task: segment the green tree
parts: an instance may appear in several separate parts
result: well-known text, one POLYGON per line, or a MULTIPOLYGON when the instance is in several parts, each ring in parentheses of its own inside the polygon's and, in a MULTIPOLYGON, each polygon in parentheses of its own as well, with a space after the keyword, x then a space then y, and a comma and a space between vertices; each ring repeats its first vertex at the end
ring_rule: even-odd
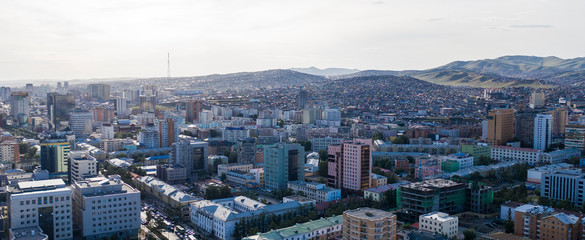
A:
POLYGON ((476 234, 475 230, 471 229, 468 229, 463 232, 464 238, 464 240, 475 240, 477 236, 477 232, 476 234))
POLYGON ((328 153, 326 149, 322 149, 318 151, 320 161, 327 161, 328 159, 328 153))
POLYGON ((319 176, 324 177, 328 177, 328 162, 327 160, 323 160, 319 162, 318 171, 319 176))
POLYGON ((392 143, 395 144, 409 144, 409 138, 406 136, 403 135, 399 136, 393 139, 392 143))
POLYGON ((513 233, 514 231, 514 222, 510 220, 506 220, 504 223, 505 231, 505 233, 513 233))
POLYGON ((373 141, 378 140, 383 140, 384 138, 383 134, 381 133, 383 132, 377 132, 373 134, 372 139, 373 141))
POLYGON ((312 143, 310 141, 306 140, 305 141, 301 141, 300 144, 301 145, 304 147, 305 152, 311 151, 312 143))

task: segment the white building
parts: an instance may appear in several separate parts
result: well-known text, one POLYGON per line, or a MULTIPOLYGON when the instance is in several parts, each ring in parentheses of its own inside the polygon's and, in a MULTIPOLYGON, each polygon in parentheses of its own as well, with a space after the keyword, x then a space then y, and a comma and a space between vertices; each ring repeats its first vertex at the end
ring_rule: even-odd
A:
POLYGON ((533 109, 538 108, 545 106, 545 94, 542 92, 534 92, 532 93, 531 93, 529 101, 529 107, 533 109))
POLYGON ((138 138, 140 145, 141 145, 146 148, 157 148, 160 146, 159 143, 159 135, 158 130, 153 126, 155 125, 150 125, 145 128, 139 131, 138 138))
POLYGON ((8 200, 8 207, 10 215, 10 228, 17 228, 35 227, 40 226, 44 233, 48 235, 50 239, 73 239, 72 218, 72 206, 71 189, 67 187, 61 179, 46 180, 25 182, 19 182, 16 188, 9 189, 10 196, 8 200))
POLYGON ((491 158, 497 161, 519 161, 524 163, 537 164, 540 160, 540 156, 543 152, 541 150, 525 148, 521 148, 500 146, 492 146, 491 151, 491 158))
POLYGON ((191 222, 196 225, 204 231, 214 234, 216 238, 227 240, 232 240, 236 223, 245 218, 249 219, 258 216, 262 213, 269 215, 271 214, 278 215, 284 214, 288 212, 296 212, 301 206, 300 202, 293 201, 284 203, 269 205, 265 205, 249 198, 240 196, 238 197, 214 200, 215 201, 204 200, 191 203, 190 208, 190 214, 191 222))
POLYGON ((71 129, 76 137, 76 138, 80 138, 89 136, 92 132, 93 120, 93 113, 88 111, 83 111, 79 110, 81 111, 74 111, 70 113, 70 121, 69 123, 71 127, 71 129))
POLYGON ((552 142, 552 116, 543 114, 537 114, 534 120, 534 140, 533 145, 534 149, 545 150, 549 147, 552 142))
POLYGON ((137 117, 137 121, 143 126, 147 126, 151 124, 155 124, 156 117, 154 113, 153 113, 144 112, 139 114, 135 117, 137 117))
POLYGON ((102 139, 105 139, 109 140, 114 139, 114 134, 115 134, 114 130, 114 126, 111 124, 102 124, 101 129, 102 139))
POLYGON ((560 163, 569 159, 573 157, 580 157, 582 152, 577 149, 563 149, 561 150, 557 150, 540 154, 540 162, 546 164, 555 164, 560 163))
POLYGON ((250 136, 250 130, 243 127, 226 127, 228 128, 222 130, 222 140, 232 142, 237 142, 243 139, 251 137, 250 136))
POLYGON ((79 181, 83 180, 83 179, 97 176, 98 163, 97 160, 86 151, 73 151, 69 153, 69 160, 71 167, 69 170, 70 172, 70 177, 72 182, 79 181))
POLYGON ((540 184, 541 182, 542 174, 550 173, 556 171, 567 169, 569 169, 573 167, 573 165, 568 163, 560 163, 556 164, 546 165, 530 169, 527 170, 527 182, 531 183, 540 184))
POLYGON ((447 161, 451 160, 456 161, 459 163, 459 169, 463 169, 470 168, 474 166, 474 157, 466 153, 457 153, 453 154, 443 157, 443 161, 447 161))
POLYGON ((295 193, 301 192, 307 197, 316 200, 318 203, 331 201, 335 200, 339 200, 341 197, 341 190, 329 187, 324 184, 320 183, 313 182, 295 181, 289 181, 287 187, 295 193))
POLYGON ((552 200, 561 201, 568 200, 575 205, 579 207, 583 206, 585 199, 585 195, 581 189, 585 189, 585 175, 579 168, 574 170, 563 170, 542 174, 541 187, 541 196, 552 200))
POLYGON ((116 100, 116 112, 117 116, 122 117, 127 117, 129 113, 128 109, 127 108, 127 101, 124 95, 124 93, 121 94, 123 94, 122 97, 117 97, 116 100))
POLYGON ((128 237, 136 237, 141 224, 140 215, 140 191, 136 190, 120 180, 119 176, 110 176, 110 178, 99 177, 77 182, 72 185, 73 197, 73 217, 75 221, 81 228, 82 236, 86 239, 100 239, 103 237, 111 237, 114 233, 121 239, 128 237))
POLYGON ((458 231, 458 217, 454 216, 450 216, 449 214, 440 212, 433 212, 419 216, 419 229, 421 230, 439 234, 444 235, 450 238, 457 235, 458 231))
POLYGON ((251 169, 250 172, 251 173, 254 175, 255 181, 260 187, 264 187, 265 186, 264 175, 264 168, 254 168, 256 169, 251 169))

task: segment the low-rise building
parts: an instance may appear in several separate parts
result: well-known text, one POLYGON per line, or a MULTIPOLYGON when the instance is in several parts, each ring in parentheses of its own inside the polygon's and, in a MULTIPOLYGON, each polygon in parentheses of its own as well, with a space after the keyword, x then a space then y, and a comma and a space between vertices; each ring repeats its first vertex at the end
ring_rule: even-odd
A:
POLYGON ((573 168, 573 165, 572 165, 568 163, 560 163, 556 164, 546 165, 530 169, 527 170, 527 182, 536 184, 540 184, 541 182, 542 174, 550 173, 556 171, 568 169, 573 168))
POLYGON ((218 165, 218 176, 220 176, 220 177, 227 173, 229 171, 239 170, 240 171, 248 172, 253 168, 253 164, 241 163, 234 163, 230 164, 222 164, 218 165))
POLYGON ((136 185, 139 190, 146 193, 151 195, 167 205, 174 211, 176 215, 181 217, 188 218, 189 216, 189 204, 198 200, 199 199, 176 188, 154 177, 150 176, 145 176, 135 179, 136 185))
POLYGON ((458 231, 458 217, 454 216, 450 216, 449 214, 440 212, 433 212, 419 216, 419 229, 425 231, 431 232, 439 234, 444 235, 450 238, 457 235, 458 231))
POLYGON ((339 239, 341 236, 341 232, 343 219, 343 215, 340 215, 331 217, 299 224, 289 227, 280 229, 272 230, 268 232, 244 238, 244 240, 271 240, 294 239, 314 239, 318 240, 333 239, 339 239))
POLYGON ((540 159, 540 156, 543 152, 540 150, 526 148, 522 148, 501 146, 492 146, 491 151, 491 158, 497 161, 519 161, 524 163, 535 164, 539 163, 540 159))
POLYGON ((265 186, 264 175, 264 169, 262 168, 254 168, 256 169, 251 169, 250 172, 251 173, 254 175, 255 181, 259 186, 259 187, 263 187, 265 186))
POLYGON ((329 187, 325 184, 313 182, 296 181, 292 181, 288 183, 288 188, 295 193, 301 192, 302 193, 309 198, 314 199, 319 203, 337 200, 341 198, 341 190, 329 187))
POLYGON ((371 208, 360 208, 352 210, 348 210, 343 213, 342 235, 343 239, 362 239, 366 240, 385 239, 396 240, 397 228, 397 223, 396 216, 389 212, 371 208))
POLYGON ((115 235, 120 239, 137 237, 139 229, 141 225, 140 214, 140 192, 121 181, 119 176, 112 175, 107 179, 103 177, 98 177, 76 182, 72 185, 73 197, 73 218, 77 224, 81 229, 81 235, 86 239, 101 239, 104 237, 111 237, 115 235))
POLYGON ((380 186, 387 185, 387 177, 373 173, 371 173, 371 185, 372 187, 376 187, 380 186))
POLYGON ((226 178, 227 182, 243 186, 250 187, 258 187, 255 180, 254 174, 248 172, 236 170, 231 170, 233 171, 227 171, 226 174, 226 178))
POLYGON ((96 159, 87 152, 85 151, 73 151, 69 153, 70 168, 69 171, 69 182, 72 183, 76 181, 80 181, 86 178, 89 178, 97 176, 98 163, 96 159))

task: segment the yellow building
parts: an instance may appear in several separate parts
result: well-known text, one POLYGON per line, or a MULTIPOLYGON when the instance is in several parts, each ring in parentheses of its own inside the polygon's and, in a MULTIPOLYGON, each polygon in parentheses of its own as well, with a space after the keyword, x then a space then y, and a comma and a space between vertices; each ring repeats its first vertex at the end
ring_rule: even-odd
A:
POLYGON ((488 120, 488 127, 487 140, 495 145, 505 145, 514 138, 514 109, 494 109, 489 112, 487 120, 488 120))
POLYGON ((344 240, 361 239, 371 240, 378 239, 387 239, 396 240, 396 215, 389 212, 371 208, 360 208, 352 210, 348 210, 343 213, 343 220, 342 235, 344 240))

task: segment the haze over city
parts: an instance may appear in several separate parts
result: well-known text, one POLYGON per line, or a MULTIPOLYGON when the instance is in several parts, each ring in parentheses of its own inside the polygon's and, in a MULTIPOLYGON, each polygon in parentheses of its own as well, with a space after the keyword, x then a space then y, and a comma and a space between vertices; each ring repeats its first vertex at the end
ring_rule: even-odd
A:
POLYGON ((553 56, 568 58, 584 56, 585 50, 581 47, 585 32, 579 30, 585 17, 581 12, 585 7, 584 1, 532 1, 528 0, 470 1, 453 0, 441 1, 178 1, 4 1, 0 3, 0 29, 3 33, 0 43, 1 80, 44 79, 62 80, 123 77, 150 77, 167 76, 167 52, 171 52, 171 76, 194 76, 211 74, 302 67, 398 70, 421 70, 435 67, 457 60, 472 60, 511 55, 553 56))

